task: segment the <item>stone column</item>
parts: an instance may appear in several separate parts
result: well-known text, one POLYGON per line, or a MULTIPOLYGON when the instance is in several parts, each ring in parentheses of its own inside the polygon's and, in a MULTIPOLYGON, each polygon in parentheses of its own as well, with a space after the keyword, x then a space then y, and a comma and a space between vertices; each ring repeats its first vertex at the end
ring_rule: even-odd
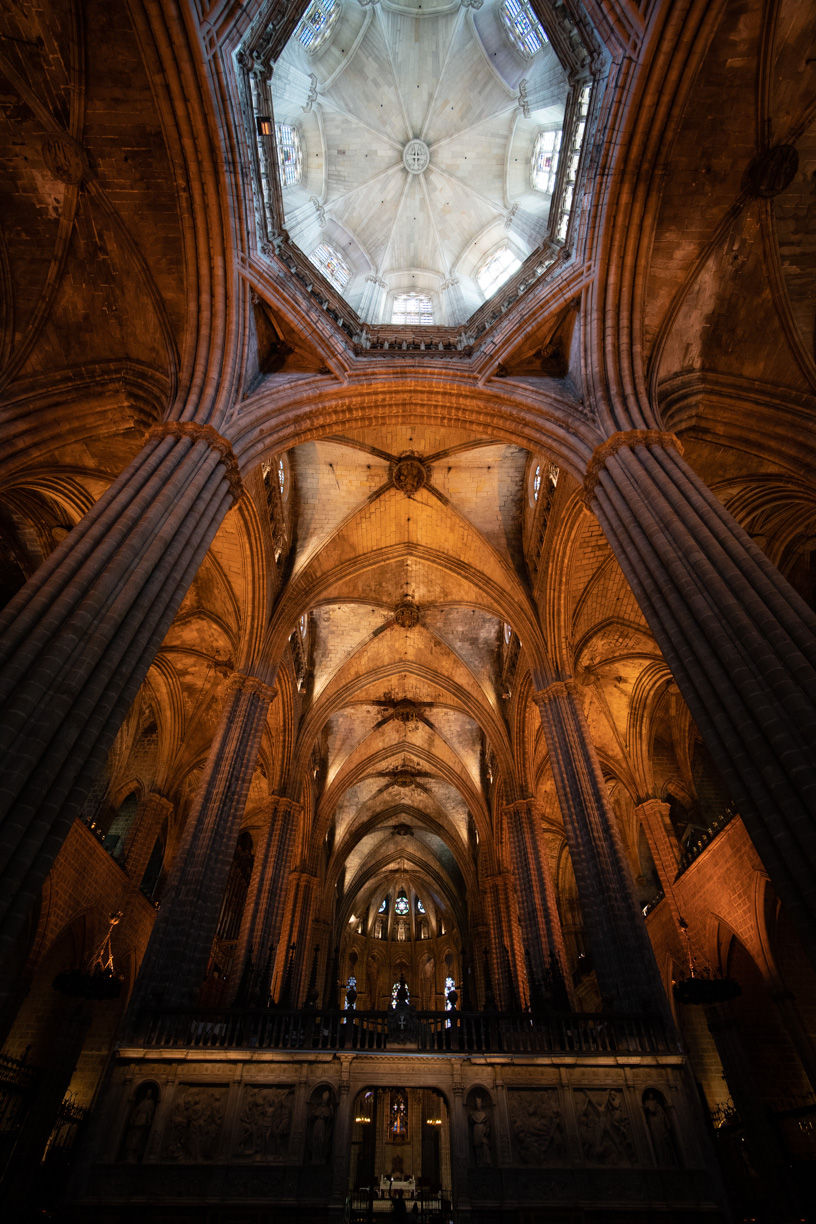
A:
POLYGON ((545 986, 556 965, 560 972, 567 995, 567 1001, 572 1002, 571 979, 555 891, 541 829, 541 813, 536 801, 530 797, 507 805, 502 812, 508 829, 517 885, 518 908, 525 948, 531 969, 541 987, 545 986))
POLYGON ((444 300, 446 316, 446 321, 449 326, 456 326, 465 322, 469 316, 460 282, 457 277, 451 276, 444 281, 441 287, 441 291, 444 295, 444 300))
POLYGON ((543 218, 525 209, 514 206, 508 214, 505 224, 505 228, 517 236, 529 247, 531 251, 537 249, 545 239, 547 232, 548 221, 546 217, 543 218))
POLYGON ((304 972, 308 972, 308 967, 313 952, 308 939, 315 893, 318 880, 316 876, 304 871, 290 872, 285 911, 275 964, 272 989, 273 997, 279 1002, 284 1001, 289 1008, 297 1008, 302 1004, 301 989, 304 972), (294 946, 293 972, 291 982, 287 982, 287 972, 294 946), (285 989, 290 997, 281 1001, 281 993, 285 989))
POLYGON ((135 889, 139 889, 157 838, 165 821, 171 819, 174 812, 173 804, 161 795, 151 791, 146 797, 126 839, 124 857, 124 867, 135 889))
POLYGON ((681 852, 679 843, 669 818, 670 805, 655 799, 648 799, 635 807, 634 814, 642 824, 663 892, 676 928, 681 935, 686 931, 686 925, 679 908, 674 889, 674 883, 677 875, 681 852))
POLYGON ((273 689, 257 679, 235 672, 227 682, 224 706, 197 795, 168 882, 166 900, 160 909, 130 1004, 133 1017, 140 1006, 186 1006, 194 1003, 204 978, 263 731, 273 689))
POLYGON ((548 58, 543 69, 539 69, 534 85, 526 77, 519 82, 519 107, 527 119, 535 112, 553 106, 561 106, 568 87, 567 77, 556 56, 552 54, 548 58))
POLYGON ((383 279, 370 273, 365 279, 363 292, 358 313, 362 322, 374 325, 381 323, 381 316, 387 290, 387 284, 383 279))
POLYGON ((539 708, 552 766, 552 770, 602 998, 617 1011, 658 1012, 668 1020, 668 1005, 645 924, 635 896, 632 876, 575 682, 559 680, 532 696, 539 708))
POLYGON ((775 888, 812 957, 816 960, 816 755, 816 617, 681 457, 682 449, 675 436, 654 430, 633 430, 615 434, 596 449, 585 478, 585 500, 597 516, 729 790, 775 888))
POLYGON ((4 951, 21 927, 116 735, 117 731, 228 508, 242 493, 237 463, 228 443, 210 427, 172 421, 151 429, 145 447, 10 603, 0 618, 0 745, 0 859, 5 865, 0 876, 0 948, 4 951))
POLYGON ((491 937, 494 986, 500 1008, 509 1009, 514 1002, 524 1008, 529 1001, 525 960, 516 904, 515 884, 511 871, 498 871, 486 876, 486 910, 491 937), (507 980, 509 972, 511 982, 507 980))
POLYGON ((303 807, 286 797, 275 795, 270 797, 255 848, 254 862, 239 937, 235 963, 243 970, 251 948, 257 984, 264 1004, 271 985, 270 980, 261 981, 260 975, 268 964, 271 954, 280 941, 293 846, 303 807))

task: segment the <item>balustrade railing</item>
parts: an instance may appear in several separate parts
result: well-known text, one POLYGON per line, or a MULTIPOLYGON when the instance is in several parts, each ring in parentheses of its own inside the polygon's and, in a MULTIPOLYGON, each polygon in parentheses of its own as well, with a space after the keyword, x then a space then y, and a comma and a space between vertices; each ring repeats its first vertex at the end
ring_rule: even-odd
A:
POLYGON ((445 1012, 416 1012, 397 1021, 393 1012, 336 1011, 282 1011, 274 1009, 219 1010, 182 1009, 143 1012, 135 1043, 150 1047, 196 1049, 342 1049, 377 1052, 391 1049, 459 1053, 484 1052, 598 1055, 608 1053, 654 1053, 671 1049, 659 1019, 644 1015, 570 1013, 548 1015, 445 1012))
POLYGON ((678 867, 678 877, 683 874, 696 859, 728 824, 729 824, 736 814, 734 808, 728 807, 711 820, 707 829, 701 831, 689 838, 685 845, 678 867))

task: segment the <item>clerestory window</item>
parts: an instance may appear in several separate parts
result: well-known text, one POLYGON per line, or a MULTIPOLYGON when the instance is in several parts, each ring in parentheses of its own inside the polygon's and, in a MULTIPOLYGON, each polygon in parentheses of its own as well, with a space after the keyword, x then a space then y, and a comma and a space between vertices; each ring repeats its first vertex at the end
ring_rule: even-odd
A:
POLYGON ((575 118, 568 142, 563 151, 566 163, 564 177, 564 190, 561 198, 555 236, 558 241, 565 241, 574 198, 575 188, 589 110, 591 86, 587 85, 582 89, 578 98, 575 118))
POLYGON ((531 184, 534 189, 544 193, 550 194, 554 191, 560 153, 562 136, 561 130, 539 132, 535 142, 531 162, 531 184))
POLYGON ((434 323, 433 306, 429 296, 416 293, 405 293, 394 296, 391 324, 412 325, 425 325, 434 323))
POLYGON ((309 256, 310 260, 331 282, 341 292, 350 279, 351 271, 340 254, 327 242, 321 242, 309 256))
POLYGON ((484 295, 488 298, 521 266, 521 262, 509 247, 505 246, 494 252, 482 265, 476 275, 477 281, 484 295))
POLYGON ((301 143, 298 131, 295 127, 285 124, 276 124, 275 128, 280 182, 282 187, 294 185, 301 181, 302 173, 302 154, 301 143))
POLYGON ((313 0, 295 31, 294 36, 311 55, 317 52, 327 41, 339 17, 341 6, 337 0, 313 0))
POLYGON ((500 10, 505 30, 513 46, 526 58, 532 58, 548 40, 546 35, 538 20, 525 0, 504 0, 500 10))

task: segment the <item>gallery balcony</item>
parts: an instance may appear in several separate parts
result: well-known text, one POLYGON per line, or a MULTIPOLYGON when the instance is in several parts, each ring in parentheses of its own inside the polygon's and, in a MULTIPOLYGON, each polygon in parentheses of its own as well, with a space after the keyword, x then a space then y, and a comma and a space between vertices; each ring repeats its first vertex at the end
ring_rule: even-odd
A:
POLYGON ((536 1015, 525 1013, 506 1014, 485 1012, 411 1012, 403 1015, 396 1011, 283 1010, 259 1008, 255 1009, 180 1009, 147 1011, 142 1014, 131 1044, 145 1048, 171 1049, 327 1051, 449 1053, 457 1056, 484 1053, 562 1055, 652 1054, 677 1051, 657 1017, 642 1015, 575 1013, 536 1015))

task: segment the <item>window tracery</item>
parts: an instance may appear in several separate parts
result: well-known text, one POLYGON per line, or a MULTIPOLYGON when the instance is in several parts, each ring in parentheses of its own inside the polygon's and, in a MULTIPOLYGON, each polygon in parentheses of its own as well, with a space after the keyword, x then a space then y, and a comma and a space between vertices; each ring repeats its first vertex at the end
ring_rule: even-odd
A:
POLYGON ((500 9, 504 29, 513 46, 526 58, 530 59, 549 41, 537 18, 525 0, 505 0, 500 9))
POLYGON ((396 915, 403 916, 409 914, 409 905, 406 894, 402 890, 396 899, 394 909, 396 915))
POLYGON ((341 6, 336 0, 313 0, 295 31, 294 36, 310 54, 314 54, 326 44, 340 14, 341 6))
POLYGON ((562 136, 562 129, 548 131, 543 130, 538 133, 534 146, 531 162, 531 184, 534 189, 550 195, 554 191, 560 155, 562 136))
POLYGON ((328 243, 324 241, 316 247, 309 257, 311 261, 331 282, 338 290, 342 291, 350 279, 351 271, 342 256, 328 243))
POLYGON ((391 324, 414 325, 428 325, 434 323, 433 305, 429 296, 413 292, 395 295, 393 304, 391 324))
POLYGON ((559 212, 555 235, 556 239, 563 242, 566 238, 574 197, 589 108, 591 85, 585 85, 578 98, 575 119, 566 153, 566 163, 564 177, 564 188, 559 207, 559 212))
POLYGON ((276 124, 275 128, 280 182, 282 187, 294 185, 300 182, 302 177, 302 148, 299 132, 294 126, 286 124, 276 124))
POLYGON ((521 267, 521 262, 509 247, 503 246, 489 256, 481 266, 476 275, 477 281, 485 297, 489 298, 501 285, 521 267))

